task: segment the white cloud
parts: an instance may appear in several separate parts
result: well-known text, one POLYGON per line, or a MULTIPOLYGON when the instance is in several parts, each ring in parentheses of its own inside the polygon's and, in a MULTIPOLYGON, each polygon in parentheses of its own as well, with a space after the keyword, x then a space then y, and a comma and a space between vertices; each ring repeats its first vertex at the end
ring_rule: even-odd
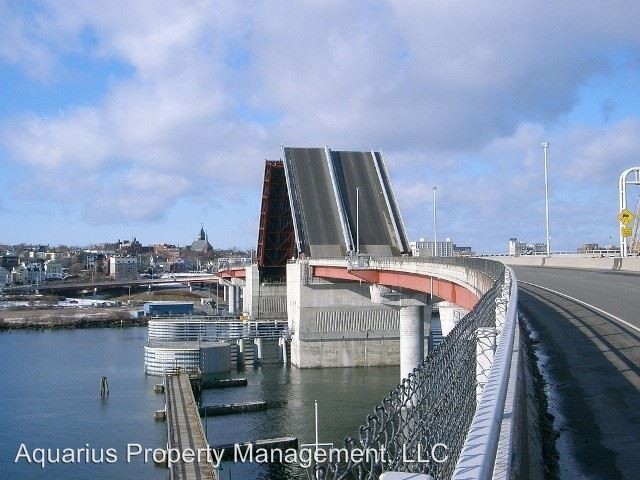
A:
POLYGON ((599 184, 602 180, 611 181, 613 175, 615 179, 625 169, 638 163, 640 148, 640 118, 629 118, 604 129, 582 128, 576 131, 572 136, 572 161, 567 165, 566 174, 579 181, 599 184))
POLYGON ((79 108, 51 119, 31 115, 17 120, 4 134, 4 142, 13 152, 17 159, 34 167, 57 168, 78 168, 88 169, 99 168, 106 158, 112 152, 112 139, 107 136, 102 124, 103 118, 98 110, 91 108, 79 108))
POLYGON ((187 178, 177 175, 162 174, 152 171, 134 169, 114 176, 109 183, 100 185, 92 204, 85 212, 88 218, 97 223, 122 218, 129 221, 156 219, 163 215, 167 204, 171 204, 182 195, 186 193, 191 185, 187 178))
POLYGON ((12 13, 8 2, 0 0, 0 60, 22 67, 29 76, 42 81, 49 80, 56 66, 51 50, 37 38, 37 25, 30 25, 29 20, 12 13))
MULTIPOLYGON (((227 2, 120 2, 104 4, 89 2, 50 2, 33 18, 13 12, 0 22, 0 58, 20 66, 38 78, 50 78, 70 51, 92 59, 113 59, 131 66, 131 75, 115 79, 99 102, 88 106, 66 105, 62 113, 49 119, 27 114, 8 121, 2 138, 18 164, 47 169, 59 195, 73 190, 81 171, 83 187, 78 194, 88 213, 111 209, 113 216, 89 213, 93 220, 155 219, 179 199, 204 190, 241 201, 238 190, 250 187, 258 198, 263 158, 278 158, 280 144, 319 146, 327 144, 337 148, 383 148, 407 217, 421 224, 419 207, 431 194, 431 185, 440 184, 443 204, 452 206, 450 225, 455 233, 475 231, 471 224, 489 224, 516 202, 527 215, 539 216, 540 141, 551 140, 553 160, 550 168, 579 183, 627 163, 638 148, 638 119, 631 119, 603 130, 571 126, 566 138, 546 138, 554 121, 573 107, 579 87, 593 74, 607 75, 614 55, 622 49, 633 59, 639 58, 640 34, 635 21, 640 15, 640 5, 635 2, 565 2, 544 7, 534 0, 499 4, 459 2, 277 2, 242 4, 227 2)), ((509 220, 505 231, 523 223, 509 220)))

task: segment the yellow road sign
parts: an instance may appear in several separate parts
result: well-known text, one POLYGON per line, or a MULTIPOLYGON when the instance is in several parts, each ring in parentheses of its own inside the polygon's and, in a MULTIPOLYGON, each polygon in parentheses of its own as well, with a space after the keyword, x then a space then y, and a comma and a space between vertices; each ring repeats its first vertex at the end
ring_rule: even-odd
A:
POLYGON ((621 230, 622 236, 625 237, 630 237, 632 234, 632 228, 628 227, 622 227, 621 230))
POLYGON ((618 218, 621 223, 626 226, 627 226, 632 222, 634 218, 634 214, 632 212, 625 208, 619 213, 618 218))

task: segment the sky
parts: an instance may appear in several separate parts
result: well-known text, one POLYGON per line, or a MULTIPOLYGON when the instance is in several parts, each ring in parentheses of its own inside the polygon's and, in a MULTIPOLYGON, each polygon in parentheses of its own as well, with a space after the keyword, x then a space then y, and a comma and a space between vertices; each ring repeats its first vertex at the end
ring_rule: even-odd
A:
MULTIPOLYGON (((606 244, 618 237, 618 177, 624 169, 640 165, 640 2, 633 0, 472 2, 464 1, 261 1, 234 2, 208 1, 0 1, 0 244, 31 243, 85 245, 135 237, 144 243, 190 244, 203 223, 215 248, 256 246, 265 159, 279 159, 281 145, 300 147, 330 146, 334 150, 382 150, 410 239, 432 238, 432 187, 437 186, 437 236, 485 253, 506 252, 510 236, 536 243, 545 239, 543 141, 549 142, 548 168, 551 250, 573 250, 585 241, 606 244)), ((628 205, 635 211, 640 190, 631 187, 628 205)))

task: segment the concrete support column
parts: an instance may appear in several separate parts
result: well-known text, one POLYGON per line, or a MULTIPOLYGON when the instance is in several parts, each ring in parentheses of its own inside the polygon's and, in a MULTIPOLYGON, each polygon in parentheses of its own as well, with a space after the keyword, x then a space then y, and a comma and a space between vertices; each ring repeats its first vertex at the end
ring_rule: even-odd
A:
POLYGON ((424 359, 424 326, 422 316, 422 308, 419 306, 412 305, 410 306, 400 306, 400 313, 399 325, 400 335, 400 371, 401 379, 407 378, 412 371, 424 359))
POLYGON ((288 361, 287 356, 286 340, 282 337, 280 337, 278 342, 280 347, 281 347, 281 355, 283 363, 284 364, 286 365, 288 361))
POLYGON ((226 302, 228 297, 228 286, 223 284, 223 301, 226 302))
POLYGON ((241 313, 241 287, 236 285, 234 285, 235 293, 235 312, 237 313, 241 313))
POLYGON ((468 310, 466 310, 449 302, 441 302, 438 304, 440 323, 441 325, 442 335, 446 337, 457 324, 468 312, 468 310))
POLYGON ((243 313, 249 310, 245 308, 245 287, 241 286, 238 286, 238 312, 242 312, 243 313))
POLYGON ((237 362, 238 365, 243 365, 245 364, 244 351, 244 339, 240 338, 236 340, 236 343, 238 347, 237 362))
POLYGON ((256 346, 256 358, 253 363, 262 363, 263 357, 262 338, 256 338, 254 339, 254 343, 256 346))
POLYGON ((490 327, 484 327, 476 330, 476 398, 479 402, 485 385, 488 380, 496 348, 496 328, 490 327))
POLYGON ((228 310, 229 314, 233 314, 232 315, 236 313, 236 303, 235 286, 229 284, 228 289, 228 310))
POLYGON ((242 298, 242 312, 250 314, 251 310, 250 305, 251 296, 249 292, 250 288, 246 286, 242 287, 241 286, 242 298))

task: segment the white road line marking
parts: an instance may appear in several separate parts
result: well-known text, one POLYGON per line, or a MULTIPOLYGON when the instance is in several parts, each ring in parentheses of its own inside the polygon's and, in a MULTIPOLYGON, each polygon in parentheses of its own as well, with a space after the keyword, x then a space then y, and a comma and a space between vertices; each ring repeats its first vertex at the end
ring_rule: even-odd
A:
POLYGON ((639 328, 620 318, 593 305, 587 303, 578 299, 557 291, 529 282, 518 280, 518 283, 520 283, 533 286, 557 295, 565 298, 597 311, 625 325, 626 326, 631 328, 640 333, 640 328, 639 328))

